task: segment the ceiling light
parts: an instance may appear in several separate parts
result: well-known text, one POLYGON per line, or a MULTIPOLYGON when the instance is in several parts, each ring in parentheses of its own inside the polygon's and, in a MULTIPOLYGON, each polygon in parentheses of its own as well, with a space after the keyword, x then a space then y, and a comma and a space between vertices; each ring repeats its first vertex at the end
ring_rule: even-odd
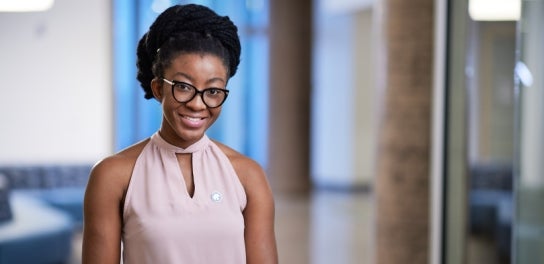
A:
POLYGON ((54 4, 54 0, 0 0, 0 12, 34 12, 45 11, 51 8, 54 4))
POLYGON ((469 0, 469 14, 472 19, 478 21, 514 21, 519 20, 521 12, 521 0, 469 0))

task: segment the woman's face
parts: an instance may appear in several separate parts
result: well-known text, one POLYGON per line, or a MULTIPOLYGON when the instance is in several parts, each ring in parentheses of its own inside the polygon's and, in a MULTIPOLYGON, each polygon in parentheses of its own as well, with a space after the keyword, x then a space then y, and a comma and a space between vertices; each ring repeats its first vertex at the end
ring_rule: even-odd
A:
MULTIPOLYGON (((170 143, 183 148, 187 147, 199 140, 218 117, 221 111, 221 107, 211 108, 207 107, 202 100, 201 94, 197 94, 194 98, 187 102, 181 103, 175 100, 172 93, 172 85, 157 78, 152 81, 152 87, 155 98, 161 102, 163 113, 163 118, 160 130, 162 137, 170 143)), ((227 70, 222 61, 219 57, 210 54, 188 53, 183 53, 173 59, 170 67, 165 69, 163 78, 170 81, 184 82, 195 87, 200 91, 209 88, 226 88, 227 80, 227 70)))

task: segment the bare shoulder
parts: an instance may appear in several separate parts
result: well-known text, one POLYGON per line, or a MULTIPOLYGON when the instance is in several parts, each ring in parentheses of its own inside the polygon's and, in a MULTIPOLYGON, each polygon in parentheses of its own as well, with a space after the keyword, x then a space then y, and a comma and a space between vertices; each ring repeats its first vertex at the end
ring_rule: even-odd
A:
POLYGON ((262 167, 254 160, 225 145, 219 142, 214 141, 225 154, 231 162, 242 183, 247 192, 249 185, 259 184, 259 182, 266 181, 266 175, 262 167))
POLYGON ((123 150, 111 156, 105 158, 99 161, 93 168, 93 175, 116 175, 120 176, 131 172, 136 160, 147 142, 147 140, 138 143, 123 150))
POLYGON ((121 248, 122 211, 125 195, 135 162, 146 144, 147 139, 130 147, 116 154, 105 158, 97 163, 91 171, 90 177, 86 187, 83 208, 83 232, 82 255, 83 263, 119 263, 121 248))
POLYGON ((148 141, 149 140, 145 140, 101 160, 94 165, 91 172, 88 186, 98 185, 106 187, 110 190, 117 193, 118 195, 122 195, 126 191, 132 172, 136 160, 148 141))

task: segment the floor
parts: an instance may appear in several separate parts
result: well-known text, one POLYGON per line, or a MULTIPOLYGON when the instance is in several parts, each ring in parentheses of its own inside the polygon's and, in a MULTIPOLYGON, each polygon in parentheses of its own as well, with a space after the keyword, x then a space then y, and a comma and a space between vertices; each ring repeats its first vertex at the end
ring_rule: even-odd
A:
POLYGON ((322 264, 337 263, 341 264, 362 263, 372 263, 372 256, 373 207, 372 196, 369 192, 350 193, 321 191, 308 196, 302 196, 276 197, 276 229, 279 257, 280 263, 301 263, 322 264))
MULTIPOLYGON (((276 230, 279 259, 279 263, 286 264, 327 264, 331 263, 346 264, 356 264, 372 263, 372 253, 373 207, 372 196, 370 192, 363 192, 349 193, 334 191, 319 191, 309 195, 276 196, 276 230)), ((74 241, 74 253, 71 263, 81 263, 81 234, 76 234, 74 241)))

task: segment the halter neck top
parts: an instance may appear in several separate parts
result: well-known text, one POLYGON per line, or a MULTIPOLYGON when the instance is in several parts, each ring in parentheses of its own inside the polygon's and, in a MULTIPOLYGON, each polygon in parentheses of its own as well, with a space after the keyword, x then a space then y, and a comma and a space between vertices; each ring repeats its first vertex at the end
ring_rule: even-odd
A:
POLYGON ((178 263, 230 263, 237 264, 246 262, 244 235, 244 221, 242 213, 246 205, 246 196, 242 185, 230 161, 220 148, 205 135, 197 142, 185 149, 172 145, 165 141, 156 131, 138 157, 134 167, 124 202, 122 235, 124 264, 143 263, 178 263), (195 189, 192 197, 188 194, 176 153, 191 153, 195 189))

